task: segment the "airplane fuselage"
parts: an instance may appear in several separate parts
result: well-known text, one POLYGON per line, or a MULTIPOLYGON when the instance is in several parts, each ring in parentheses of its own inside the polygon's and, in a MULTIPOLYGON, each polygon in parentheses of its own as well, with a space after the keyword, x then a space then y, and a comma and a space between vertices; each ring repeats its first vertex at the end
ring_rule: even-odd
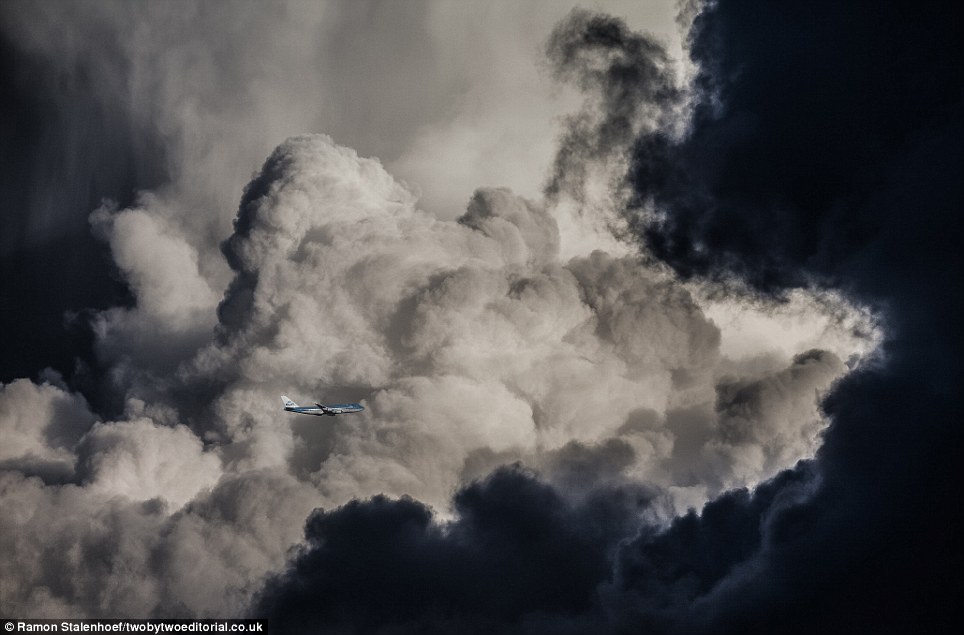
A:
POLYGON ((323 404, 317 403, 313 406, 300 406, 283 396, 284 408, 285 411, 317 416, 335 416, 341 414, 347 414, 360 412, 364 410, 363 406, 357 403, 329 404, 323 404))
POLYGON ((354 404, 337 404, 327 405, 323 407, 285 407, 286 411, 319 416, 334 416, 340 414, 344 414, 358 412, 364 410, 363 405, 354 404))

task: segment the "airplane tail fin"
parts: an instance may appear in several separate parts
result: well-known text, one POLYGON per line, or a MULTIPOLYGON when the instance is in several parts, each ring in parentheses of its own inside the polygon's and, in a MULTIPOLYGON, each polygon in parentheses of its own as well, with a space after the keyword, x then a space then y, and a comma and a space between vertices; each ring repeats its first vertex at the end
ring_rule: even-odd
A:
POLYGON ((297 407, 299 406, 288 397, 282 394, 281 398, 285 407, 287 408, 290 407, 297 407))

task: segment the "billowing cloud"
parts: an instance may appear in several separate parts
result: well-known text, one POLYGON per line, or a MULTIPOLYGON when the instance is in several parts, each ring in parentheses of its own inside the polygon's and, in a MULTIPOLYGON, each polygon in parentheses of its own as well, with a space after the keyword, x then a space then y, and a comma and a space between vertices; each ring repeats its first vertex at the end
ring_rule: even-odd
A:
POLYGON ((185 427, 155 426, 151 420, 144 418, 116 424, 97 424, 85 436, 79 449, 80 474, 91 490, 107 496, 118 495, 135 500, 164 499, 177 507, 192 499, 200 491, 214 485, 221 473, 218 457, 204 452, 200 440, 185 427))
MULTIPOLYGON (((311 478, 338 503, 363 494, 411 494, 443 509, 467 455, 482 448, 524 456, 560 447, 571 440, 594 442, 616 434, 631 412, 708 404, 732 384, 721 384, 720 332, 681 284, 659 271, 601 252, 560 262, 556 223, 542 204, 516 197, 506 190, 479 190, 458 222, 440 221, 416 209, 413 197, 372 160, 363 158, 319 135, 293 138, 278 148, 246 191, 233 234, 223 245, 236 276, 219 308, 219 337, 181 370, 184 380, 222 386, 212 405, 225 439, 251 445, 234 459, 282 466, 295 444, 288 427, 275 424, 274 401, 281 390, 319 395, 333 386, 368 399, 369 412, 333 432, 332 446, 311 478)), ((845 370, 842 364, 815 363, 828 372, 812 374, 802 361, 771 379, 779 387, 802 376, 800 390, 764 389, 744 414, 746 427, 770 427, 769 433, 734 435, 736 416, 726 415, 705 440, 708 452, 716 434, 721 447, 766 445, 767 460, 754 461, 722 450, 716 455, 750 483, 812 452, 821 420, 817 407, 819 393, 845 370)), ((814 360, 837 359, 831 354, 813 353, 814 360)), ((767 386, 766 374, 748 380, 767 386)))
POLYGON ((0 428, 4 441, 0 450, 0 461, 5 467, 17 469, 25 473, 42 475, 51 482, 73 477, 75 459, 74 450, 79 440, 94 422, 95 417, 89 410, 84 398, 49 383, 38 385, 25 379, 19 379, 7 385, 0 384, 0 428))

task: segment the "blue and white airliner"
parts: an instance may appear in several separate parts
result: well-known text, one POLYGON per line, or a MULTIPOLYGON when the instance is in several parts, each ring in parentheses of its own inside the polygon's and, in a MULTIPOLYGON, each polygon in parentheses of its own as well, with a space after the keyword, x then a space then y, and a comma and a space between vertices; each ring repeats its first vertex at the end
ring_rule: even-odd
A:
POLYGON ((363 406, 357 403, 333 404, 324 405, 326 404, 317 403, 313 406, 306 407, 300 406, 286 396, 282 395, 281 398, 283 402, 285 411, 318 416, 335 416, 341 414, 347 414, 360 412, 364 410, 363 406))

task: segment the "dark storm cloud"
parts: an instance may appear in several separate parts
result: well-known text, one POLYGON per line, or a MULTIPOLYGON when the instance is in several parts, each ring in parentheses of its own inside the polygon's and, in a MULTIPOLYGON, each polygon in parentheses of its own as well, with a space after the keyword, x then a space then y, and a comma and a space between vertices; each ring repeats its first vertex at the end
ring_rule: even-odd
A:
POLYGON ((430 509, 415 500, 376 497, 368 501, 355 501, 330 512, 318 510, 306 522, 307 547, 295 561, 290 571, 268 584, 258 614, 268 614, 273 627, 285 632, 349 631, 380 632, 538 632, 548 624, 565 622, 595 610, 595 587, 609 575, 612 540, 629 532, 650 501, 642 492, 629 488, 603 488, 574 505, 552 488, 519 468, 501 468, 483 481, 468 486, 455 496, 456 520, 444 526, 435 523, 430 509))
POLYGON ((139 159, 135 151, 138 145, 152 146, 151 138, 135 130, 117 106, 106 101, 94 85, 90 67, 81 63, 70 69, 54 68, 31 51, 25 51, 12 41, 13 19, 8 19, 16 7, 6 2, 0 9, 0 142, 0 241, 0 305, 8 308, 0 312, 0 331, 5 334, 4 354, 0 360, 0 381, 32 375, 45 366, 52 366, 65 373, 73 373, 75 357, 91 358, 91 336, 81 320, 66 322, 64 313, 125 302, 123 285, 111 281, 109 263, 103 248, 87 231, 87 216, 103 197, 130 198, 136 183, 145 186, 157 183, 161 162, 157 148, 148 148, 139 159))
POLYGON ((675 519, 666 531, 644 530, 636 537, 621 546, 616 558, 615 574, 611 583, 603 586, 600 591, 615 630, 628 630, 644 625, 653 632, 717 632, 722 625, 713 622, 714 606, 707 610, 706 599, 730 579, 756 575, 752 565, 756 556, 771 538, 771 525, 795 506, 806 493, 813 475, 810 463, 802 462, 796 468, 784 472, 750 492, 745 489, 731 490, 707 504, 699 514, 694 511, 675 519))
POLYGON ((911 6, 891 3, 884 7, 830 2, 783 7, 722 3, 699 15, 690 36, 692 57, 699 67, 691 132, 678 144, 661 134, 643 136, 636 144, 633 178, 639 200, 654 201, 666 219, 644 230, 648 248, 683 272, 707 274, 730 268, 761 286, 800 284, 808 275, 862 285, 862 292, 891 293, 892 285, 913 276, 938 274, 935 257, 919 258, 924 251, 950 255, 955 233, 947 231, 956 213, 951 179, 959 162, 961 72, 954 63, 957 35, 944 25, 954 22, 954 9, 918 11, 911 6), (872 284, 867 265, 876 267, 872 284))
MULTIPOLYGON (((692 57, 699 66, 693 119, 687 136, 678 142, 663 134, 643 135, 635 146, 632 176, 638 203, 655 207, 658 219, 633 216, 648 249, 685 275, 724 278, 734 275, 769 293, 808 283, 832 285, 883 312, 888 331, 882 363, 844 379, 823 406, 834 421, 811 472, 816 493, 789 512, 770 511, 764 542, 744 558, 744 567, 698 604, 712 627, 746 631, 871 629, 896 633, 945 622, 959 589, 951 554, 957 554, 956 525, 947 521, 955 472, 951 447, 960 447, 960 378, 961 264, 959 216, 962 208, 962 69, 953 61, 959 54, 958 10, 950 4, 922 9, 902 4, 873 5, 830 2, 778 7, 764 3, 713 3, 697 17, 691 35, 692 57)), ((724 531, 705 521, 696 531, 704 542, 724 531)))
POLYGON ((583 203, 588 171, 595 163, 622 156, 642 126, 655 126, 666 122, 667 110, 679 97, 673 68, 663 47, 652 38, 632 31, 622 19, 578 9, 573 11, 553 31, 546 48, 551 70, 557 80, 575 85, 589 97, 581 111, 567 118, 545 191, 550 198, 566 194, 583 203))

